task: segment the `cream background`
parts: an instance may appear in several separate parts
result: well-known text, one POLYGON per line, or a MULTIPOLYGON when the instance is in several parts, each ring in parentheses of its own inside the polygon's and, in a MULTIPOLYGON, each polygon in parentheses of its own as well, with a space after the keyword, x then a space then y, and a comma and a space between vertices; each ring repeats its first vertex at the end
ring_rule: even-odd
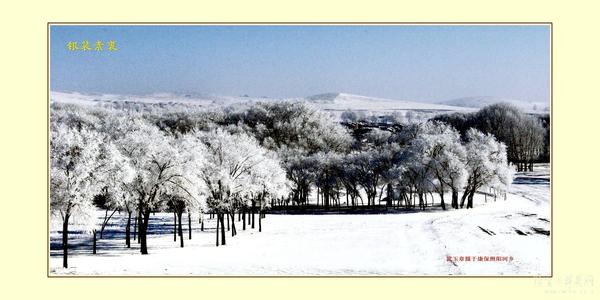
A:
POLYGON ((314 298, 349 299, 366 299, 370 297, 401 298, 473 298, 498 299, 535 297, 556 298, 598 298, 600 283, 598 237, 598 167, 596 119, 600 99, 598 71, 600 50, 597 1, 566 1, 561 5, 547 1, 413 1, 408 2, 371 0, 359 6, 345 1, 209 1, 170 1, 159 4, 148 1, 138 3, 108 0, 102 1, 57 1, 3 2, 0 20, 0 60, 1 88, 0 129, 2 133, 0 147, 0 198, 2 210, 0 221, 1 297, 5 299, 21 298, 66 299, 142 298, 147 299, 186 297, 222 299, 227 298, 301 299, 314 298), (286 21, 315 21, 466 22, 553 22, 554 54, 553 61, 554 81, 553 118, 553 208, 554 278, 228 278, 47 278, 47 178, 46 174, 47 90, 47 25, 48 21, 59 22, 113 21, 142 22, 172 21, 207 22, 248 21, 263 22, 286 21), (593 286, 575 285, 576 276, 593 280, 593 286))

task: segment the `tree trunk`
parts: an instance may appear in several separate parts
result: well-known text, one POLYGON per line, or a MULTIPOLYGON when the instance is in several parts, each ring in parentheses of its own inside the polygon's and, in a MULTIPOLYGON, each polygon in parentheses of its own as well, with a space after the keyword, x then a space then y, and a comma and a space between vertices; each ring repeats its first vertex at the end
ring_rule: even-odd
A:
POLYGON ((93 229, 93 254, 96 254, 97 253, 96 248, 97 250, 96 243, 97 239, 96 238, 97 236, 96 229, 93 229))
POLYGON ((226 216, 227 214, 227 231, 230 231, 230 215, 227 211, 226 216))
POLYGON ((150 214, 150 210, 147 210, 143 212, 143 220, 141 220, 140 233, 141 246, 140 248, 141 254, 145 255, 148 254, 147 243, 147 236, 148 226, 150 214))
POLYGON ((254 229, 255 227, 255 203, 256 202, 252 201, 252 209, 251 207, 252 212, 251 223, 251 228, 254 229))
POLYGON ((137 220, 137 228, 138 236, 137 240, 138 244, 141 244, 140 233, 141 235, 141 227, 143 222, 142 221, 142 214, 141 209, 138 213, 137 220))
POLYGON ((245 208, 242 212, 242 220, 243 230, 246 230, 246 213, 245 208))
POLYGON ((188 224, 189 238, 191 241, 192 237, 192 231, 191 218, 191 214, 192 213, 188 212, 188 224))
POLYGON ((68 268, 68 222, 70 217, 69 214, 66 214, 63 222, 62 231, 62 238, 63 258, 63 268, 68 268))
POLYGON ((222 245, 226 245, 225 229, 224 224, 224 213, 221 213, 220 219, 221 225, 221 243, 222 245))
MULTIPOLYGON (((218 248, 219 244, 219 221, 217 218, 216 227, 216 245, 218 248)), ((212 219, 212 215, 211 213, 211 217, 212 219)))
POLYGON ((470 192, 470 190, 466 189, 463 193, 462 198, 461 196, 460 208, 463 208, 464 206, 465 201, 467 197, 470 192))
POLYGON ((232 227, 231 228, 231 235, 232 237, 236 235, 237 233, 235 225, 235 212, 232 212, 231 214, 231 218, 232 222, 231 223, 232 227))
POLYGON ((467 204, 467 209, 472 208, 473 208, 473 199, 475 191, 474 190, 470 193, 469 194, 467 204))
POLYGON ((375 205, 375 201, 377 196, 377 192, 376 187, 372 189, 374 190, 369 191, 368 196, 368 204, 369 206, 373 206, 375 205))
POLYGON ((105 215, 105 217, 102 224, 100 234, 100 239, 103 239, 103 233, 108 223, 112 217, 117 211, 118 209, 113 210, 109 217, 108 214, 108 210, 107 208, 105 215))
POLYGON ((346 202, 346 206, 349 207, 349 196, 348 189, 346 189, 345 192, 345 196, 346 200, 345 198, 346 202))
POLYGON ((178 233, 180 241, 180 247, 184 247, 183 231, 182 227, 182 220, 183 212, 181 211, 177 213, 178 225, 178 233))
POLYGON ((130 248, 130 235, 131 217, 132 213, 130 210, 128 213, 128 217, 127 221, 125 237, 126 241, 126 244, 127 248, 130 248))
POLYGON ((388 183, 386 187, 386 193, 387 201, 386 206, 390 207, 394 204, 392 202, 393 200, 393 193, 391 183, 388 183))
POLYGON ((174 241, 178 240, 177 239, 177 215, 175 211, 173 213, 174 218, 173 227, 173 231, 174 241))
POLYGON ((381 203, 381 199, 382 199, 383 192, 385 189, 385 188, 383 185, 382 187, 379 194, 378 201, 380 203, 381 203))
POLYGON ((101 226, 100 236, 101 240, 103 238, 103 234, 104 228, 107 222, 108 211, 108 207, 105 211, 105 214, 103 222, 101 226))
POLYGON ((204 220, 202 220, 201 223, 201 230, 203 233, 204 229, 204 220))
POLYGON ((136 241, 137 239, 137 232, 138 220, 138 216, 136 215, 134 219, 134 225, 133 240, 136 241))
POLYGON ((441 206, 443 210, 446 210, 446 206, 444 200, 444 192, 442 191, 438 194, 440 194, 441 202, 441 206))
POLYGON ((452 196, 451 207, 455 209, 458 209, 458 192, 457 190, 453 188, 452 191, 452 196))
POLYGON ((262 216, 262 212, 259 216, 258 220, 259 226, 259 232, 262 232, 262 221, 261 223, 262 216))

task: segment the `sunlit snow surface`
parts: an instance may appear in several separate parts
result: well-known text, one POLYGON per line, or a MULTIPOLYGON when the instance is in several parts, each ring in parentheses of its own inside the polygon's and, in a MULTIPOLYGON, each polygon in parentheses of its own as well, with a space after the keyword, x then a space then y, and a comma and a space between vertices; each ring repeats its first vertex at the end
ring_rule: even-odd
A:
MULTIPOLYGON (((99 253, 91 255, 91 234, 78 232, 73 226, 70 241, 69 269, 63 269, 60 247, 60 226, 56 220, 51 220, 51 236, 50 275, 197 275, 224 276, 235 275, 262 276, 275 275, 300 276, 321 275, 346 276, 359 275, 368 276, 387 275, 520 275, 527 276, 550 275, 551 257, 551 236, 535 232, 551 231, 549 165, 537 167, 534 173, 517 173, 507 199, 496 199, 477 195, 474 209, 442 210, 430 207, 424 212, 415 211, 395 214, 369 215, 268 215, 263 221, 263 232, 248 227, 245 232, 235 216, 238 235, 232 238, 228 232, 227 245, 215 247, 215 220, 207 220, 204 233, 200 231, 198 221, 194 219, 192 240, 188 240, 186 225, 184 249, 179 247, 179 241, 173 242, 172 213, 158 213, 150 219, 149 255, 140 255, 138 242, 133 241, 131 250, 124 247, 124 214, 117 215, 106 230, 104 239, 98 241, 99 253), (506 256, 514 258, 509 262, 472 262, 448 261, 447 256, 506 256)), ((99 219, 104 215, 98 211, 99 219)))
POLYGON ((150 104, 155 103, 170 103, 193 104, 205 107, 220 107, 239 104, 249 104, 259 102, 296 101, 301 101, 310 104, 319 109, 327 111, 339 111, 352 110, 384 113, 387 112, 412 110, 434 112, 475 111, 470 107, 466 107, 409 101, 388 99, 342 93, 330 93, 320 94, 303 98, 276 98, 241 96, 228 96, 205 94, 185 94, 163 93, 144 95, 93 94, 69 92, 50 91, 50 98, 52 102, 71 103, 85 105, 93 105, 111 102, 133 102, 150 104))

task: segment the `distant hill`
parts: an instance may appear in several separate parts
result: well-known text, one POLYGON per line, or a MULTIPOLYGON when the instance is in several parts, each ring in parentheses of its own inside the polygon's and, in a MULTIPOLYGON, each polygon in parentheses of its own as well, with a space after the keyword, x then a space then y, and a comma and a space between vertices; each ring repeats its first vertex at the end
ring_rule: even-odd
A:
POLYGON ((145 103, 182 103, 195 104, 203 106, 224 106, 241 103, 278 100, 264 97, 250 97, 246 95, 242 96, 225 96, 206 94, 193 94, 159 93, 144 95, 130 95, 108 94, 81 93, 77 92, 72 92, 50 91, 50 101, 66 103, 74 103, 88 105, 100 102, 106 102, 125 101, 145 103))
POLYGON ((364 117, 380 116, 389 116, 394 115, 410 122, 420 122, 439 114, 458 112, 470 112, 478 110, 475 107, 439 104, 381 98, 343 93, 325 93, 302 98, 280 98, 254 97, 246 95, 238 96, 226 96, 206 94, 193 94, 159 93, 144 95, 133 95, 101 94, 70 92, 50 91, 50 102, 73 103, 84 105, 94 105, 104 103, 111 103, 128 102, 148 104, 173 105, 183 104, 199 106, 208 108, 213 107, 235 106, 259 102, 298 101, 304 102, 317 109, 328 112, 333 119, 341 119, 342 114, 348 110, 357 112, 364 117))
POLYGON ((513 105, 528 113, 542 113, 549 112, 549 104, 540 102, 526 102, 513 99, 500 98, 494 97, 467 97, 449 100, 438 102, 438 104, 455 106, 473 108, 481 108, 488 105, 501 102, 508 103, 513 105))
POLYGON ((468 111, 473 110, 466 107, 456 106, 417 102, 401 100, 397 100, 373 97, 342 93, 325 93, 306 97, 305 100, 324 110, 331 110, 335 111, 344 110, 384 111, 397 111, 415 110, 422 111, 468 111))

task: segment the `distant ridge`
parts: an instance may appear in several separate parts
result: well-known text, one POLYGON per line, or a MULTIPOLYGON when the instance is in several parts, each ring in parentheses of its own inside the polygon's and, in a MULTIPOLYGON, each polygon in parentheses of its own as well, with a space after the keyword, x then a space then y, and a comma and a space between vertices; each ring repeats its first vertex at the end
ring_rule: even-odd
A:
POLYGON ((313 103, 317 106, 325 110, 359 110, 382 111, 405 110, 445 111, 468 111, 473 109, 465 107, 428 103, 390 99, 342 93, 337 93, 327 93, 314 95, 304 98, 307 102, 313 103))
POLYGON ((526 112, 535 112, 540 113, 549 111, 549 104, 541 102, 527 102, 513 99, 493 97, 489 96, 481 96, 477 97, 466 97, 442 101, 438 104, 474 108, 481 108, 488 105, 496 103, 509 103, 526 112))
POLYGON ((314 102, 321 102, 334 101, 336 98, 341 96, 343 94, 341 93, 337 93, 333 92, 335 93, 326 93, 309 96, 304 99, 314 102))
POLYGON ((89 105, 93 105, 100 102, 124 102, 122 101, 145 103, 185 103, 199 105, 207 107, 224 106, 246 103, 267 102, 272 102, 289 100, 296 101, 303 101, 321 110, 334 111, 340 111, 351 110, 377 112, 382 113, 396 111, 410 111, 408 110, 432 112, 473 111, 477 109, 466 106, 458 106, 410 101, 389 99, 336 92, 323 93, 303 98, 277 98, 253 97, 245 95, 239 96, 225 96, 208 94, 174 93, 157 93, 146 95, 93 94, 87 93, 50 91, 50 98, 52 102, 75 103, 89 105))

